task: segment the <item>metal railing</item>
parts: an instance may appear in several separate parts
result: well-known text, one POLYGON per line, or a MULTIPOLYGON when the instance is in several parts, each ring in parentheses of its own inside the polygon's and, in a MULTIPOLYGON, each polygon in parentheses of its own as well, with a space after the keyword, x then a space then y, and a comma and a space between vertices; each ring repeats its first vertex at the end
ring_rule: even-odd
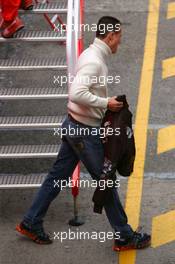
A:
MULTIPOLYGON (((67 52, 67 53, 68 75, 72 77, 70 79, 75 76, 75 66, 77 62, 77 60, 79 56, 83 50, 84 43, 83 42, 83 34, 81 25, 83 24, 84 12, 84 0, 69 0, 68 3, 67 27, 67 48, 66 46, 67 52)), ((80 162, 75 169, 73 174, 72 177, 72 193, 74 200, 74 219, 72 219, 69 223, 69 224, 74 225, 80 225, 84 223, 78 218, 78 214, 77 197, 79 193, 79 183, 78 185, 80 178, 80 162)), ((68 91, 70 87, 70 83, 68 83, 68 91)))

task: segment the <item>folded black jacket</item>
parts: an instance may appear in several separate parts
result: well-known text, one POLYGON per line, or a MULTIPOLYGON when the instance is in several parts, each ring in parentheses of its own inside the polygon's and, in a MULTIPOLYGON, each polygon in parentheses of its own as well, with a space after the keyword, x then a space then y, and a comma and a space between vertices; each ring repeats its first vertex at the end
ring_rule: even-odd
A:
MULTIPOLYGON (((133 171, 134 164, 136 151, 135 148, 135 141, 133 132, 132 127, 132 114, 129 109, 129 106, 126 99, 125 95, 117 96, 117 100, 123 102, 124 106, 119 112, 114 112, 107 110, 104 117, 102 121, 101 127, 105 130, 105 136, 103 140, 105 156, 104 169, 103 167, 102 177, 115 180, 116 176, 116 170, 121 175, 126 177, 130 176, 133 171)), ((112 197, 111 190, 107 187, 102 191, 98 186, 95 191, 92 199, 94 203, 94 212, 98 213, 102 213, 102 209, 104 205, 111 202, 112 197)))

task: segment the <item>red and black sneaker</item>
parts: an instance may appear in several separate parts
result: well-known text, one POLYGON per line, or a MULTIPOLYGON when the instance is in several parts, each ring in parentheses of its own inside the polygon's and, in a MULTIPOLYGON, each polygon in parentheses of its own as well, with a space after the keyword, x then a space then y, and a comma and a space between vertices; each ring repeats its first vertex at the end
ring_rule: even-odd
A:
POLYGON ((122 239, 122 238, 118 240, 119 239, 115 239, 114 242, 113 250, 116 251, 123 251, 133 249, 141 249, 149 247, 151 244, 151 236, 145 233, 140 233, 135 231, 131 237, 126 238, 122 239))
POLYGON ((25 10, 32 10, 33 8, 33 1, 31 0, 22 0, 21 3, 21 8, 25 10))
POLYGON ((31 228, 23 222, 20 223, 20 224, 16 226, 16 230, 20 233, 26 236, 34 241, 35 243, 40 244, 51 244, 53 242, 49 237, 49 235, 45 233, 43 228, 41 225, 41 227, 36 229, 32 228, 31 228))

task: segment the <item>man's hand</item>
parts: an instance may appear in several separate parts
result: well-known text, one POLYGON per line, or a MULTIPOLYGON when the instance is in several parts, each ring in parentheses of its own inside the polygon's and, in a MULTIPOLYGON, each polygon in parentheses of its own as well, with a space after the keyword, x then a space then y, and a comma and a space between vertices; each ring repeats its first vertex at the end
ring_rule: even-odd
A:
POLYGON ((116 96, 109 98, 108 102, 108 106, 107 107, 110 111, 114 112, 118 112, 123 106, 123 102, 120 102, 116 100, 116 96))

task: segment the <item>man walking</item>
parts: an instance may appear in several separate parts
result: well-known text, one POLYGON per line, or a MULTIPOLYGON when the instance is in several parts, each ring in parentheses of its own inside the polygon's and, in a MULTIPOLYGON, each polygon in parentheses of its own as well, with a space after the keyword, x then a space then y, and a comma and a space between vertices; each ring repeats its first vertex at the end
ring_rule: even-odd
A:
MULTIPOLYGON (((45 232, 43 226, 43 219, 46 214, 50 204, 60 191, 60 187, 54 188, 54 181, 59 182, 66 180, 68 181, 77 165, 80 160, 81 160, 94 180, 99 181, 102 173, 104 160, 104 150, 101 138, 99 133, 95 134, 90 132, 95 129, 99 131, 102 119, 107 109, 118 112, 123 106, 123 102, 118 102, 115 97, 108 97, 107 85, 106 80, 108 75, 108 71, 106 63, 111 54, 115 54, 120 43, 121 35, 121 24, 119 20, 113 17, 105 16, 99 20, 97 27, 96 37, 92 45, 80 55, 76 68, 76 76, 69 90, 68 114, 62 125, 62 129, 69 130, 79 131, 75 134, 66 134, 62 139, 61 148, 55 162, 34 199, 32 205, 25 215, 21 223, 16 227, 17 231, 29 237, 37 243, 44 244, 48 244, 53 242, 45 232), (100 82, 100 77, 105 77, 103 83, 100 82), (88 131, 88 133, 80 134, 80 131, 88 131)), ((108 219, 112 227, 115 232, 120 232, 120 239, 115 239, 114 250, 123 250, 136 248, 137 249, 150 246, 151 236, 133 231, 131 227, 128 223, 128 220, 119 198, 116 188, 112 189, 112 200, 109 204, 105 205, 105 211, 108 219)))

